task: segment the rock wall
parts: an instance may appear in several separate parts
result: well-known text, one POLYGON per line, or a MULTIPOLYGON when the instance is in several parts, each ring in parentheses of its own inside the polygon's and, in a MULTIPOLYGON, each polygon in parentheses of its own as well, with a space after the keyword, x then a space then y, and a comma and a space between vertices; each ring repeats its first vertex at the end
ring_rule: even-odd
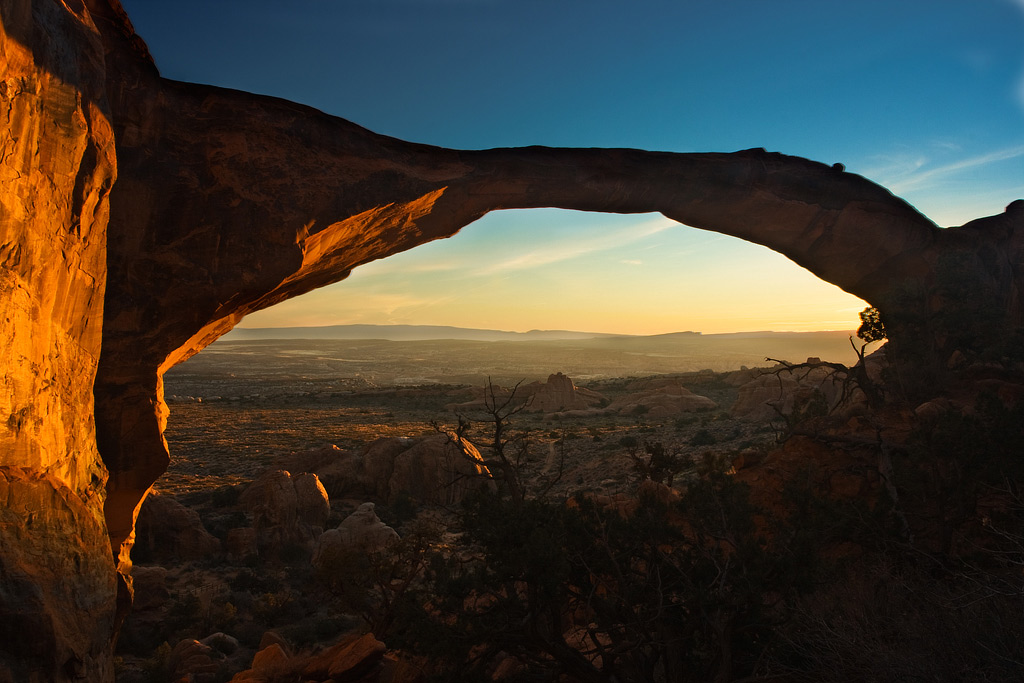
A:
POLYGON ((114 625, 115 588, 102 509, 107 473, 96 450, 92 388, 99 355, 105 279, 108 196, 116 174, 113 133, 105 93, 104 53, 100 37, 84 8, 74 12, 54 2, 4 0, 0 5, 0 204, 0 345, 3 355, 0 401, 0 681, 111 680, 110 640, 114 625))
MULTIPOLYGON (((4 396, 0 397, 0 541, 0 622, 0 680, 110 679, 109 659, 103 646, 114 634, 114 575, 101 536, 107 532, 120 576, 127 577, 136 515, 149 487, 167 466, 162 374, 230 329, 243 315, 343 278, 356 266, 454 233, 492 209, 550 207, 623 213, 656 211, 683 223, 764 244, 845 289, 881 306, 894 345, 913 339, 935 357, 991 346, 989 330, 1012 342, 1024 326, 1024 298, 1017 265, 1024 257, 1024 202, 1014 202, 1004 214, 944 232, 882 187, 831 166, 754 149, 730 154, 676 154, 623 150, 533 148, 459 151, 412 144, 374 134, 349 122, 279 99, 162 79, 116 0, 0 0, 2 203, 0 243, 4 396), (969 282, 969 289, 944 287, 943 282, 969 282)), ((126 577, 120 591, 122 610, 131 598, 126 577)))

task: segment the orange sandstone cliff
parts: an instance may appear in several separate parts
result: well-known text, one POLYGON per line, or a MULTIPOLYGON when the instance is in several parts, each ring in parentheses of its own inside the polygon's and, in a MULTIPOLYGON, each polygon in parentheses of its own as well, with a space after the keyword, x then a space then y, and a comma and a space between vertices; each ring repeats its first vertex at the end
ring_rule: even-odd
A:
POLYGON ((103 511, 107 473, 96 447, 92 388, 100 353, 106 266, 106 233, 110 190, 116 179, 115 143, 106 91, 103 42, 86 10, 72 11, 57 2, 5 2, 0 3, 0 288, 3 391, 0 400, 0 681, 110 680, 113 674, 109 652, 114 622, 115 588, 103 511))

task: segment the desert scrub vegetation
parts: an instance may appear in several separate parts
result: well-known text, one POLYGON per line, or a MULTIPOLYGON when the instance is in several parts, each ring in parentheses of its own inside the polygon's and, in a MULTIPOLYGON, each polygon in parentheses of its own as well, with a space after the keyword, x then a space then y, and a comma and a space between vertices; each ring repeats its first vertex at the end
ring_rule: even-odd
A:
MULTIPOLYGON (((432 530, 417 529, 385 552, 346 556, 321 571, 321 580, 335 592, 346 610, 360 614, 366 626, 393 646, 428 658, 435 681, 487 680, 500 660, 512 658, 530 680, 622 681, 735 680, 761 672, 797 597, 812 589, 819 570, 815 550, 832 530, 799 522, 800 515, 776 514, 752 504, 747 486, 729 474, 730 462, 710 454, 685 471, 673 456, 671 464, 680 494, 657 482, 671 477, 646 477, 637 497, 518 495, 528 488, 520 483, 468 496, 449 522, 458 531, 456 544, 432 530)), ((648 442, 643 449, 660 465, 668 457, 662 445, 648 442)), ((809 499, 793 497, 794 510, 809 499)))

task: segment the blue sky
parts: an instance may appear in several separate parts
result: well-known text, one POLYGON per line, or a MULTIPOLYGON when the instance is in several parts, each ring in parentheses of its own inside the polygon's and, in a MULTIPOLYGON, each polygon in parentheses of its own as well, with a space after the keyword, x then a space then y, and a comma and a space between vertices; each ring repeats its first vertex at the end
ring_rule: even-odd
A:
MULTIPOLYGON (((1024 0, 864 0, 846 3, 794 0, 621 0, 278 0, 122 1, 166 77, 243 89, 302 102, 379 132, 417 142, 462 148, 532 145, 638 148, 673 151, 729 151, 757 147, 844 165, 903 196, 942 226, 1000 212, 1024 192, 1024 0)), ((373 323, 443 324, 523 330, 537 328, 624 332, 852 329, 864 304, 761 247, 680 226, 655 215, 611 216, 551 210, 493 212, 457 235, 357 269, 348 280, 248 317, 243 326, 373 323)))

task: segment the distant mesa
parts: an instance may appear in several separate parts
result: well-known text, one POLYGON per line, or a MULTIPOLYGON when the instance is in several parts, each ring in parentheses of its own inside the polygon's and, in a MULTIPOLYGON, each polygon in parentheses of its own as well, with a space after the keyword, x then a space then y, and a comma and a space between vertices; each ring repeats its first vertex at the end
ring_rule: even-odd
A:
POLYGON ((371 339, 397 341, 462 340, 471 341, 526 341, 581 340, 616 337, 621 335, 563 330, 531 330, 527 332, 520 332, 447 326, 421 325, 392 325, 352 324, 340 325, 262 328, 250 328, 236 327, 220 338, 225 341, 282 340, 304 339, 313 340, 340 340, 371 339))

